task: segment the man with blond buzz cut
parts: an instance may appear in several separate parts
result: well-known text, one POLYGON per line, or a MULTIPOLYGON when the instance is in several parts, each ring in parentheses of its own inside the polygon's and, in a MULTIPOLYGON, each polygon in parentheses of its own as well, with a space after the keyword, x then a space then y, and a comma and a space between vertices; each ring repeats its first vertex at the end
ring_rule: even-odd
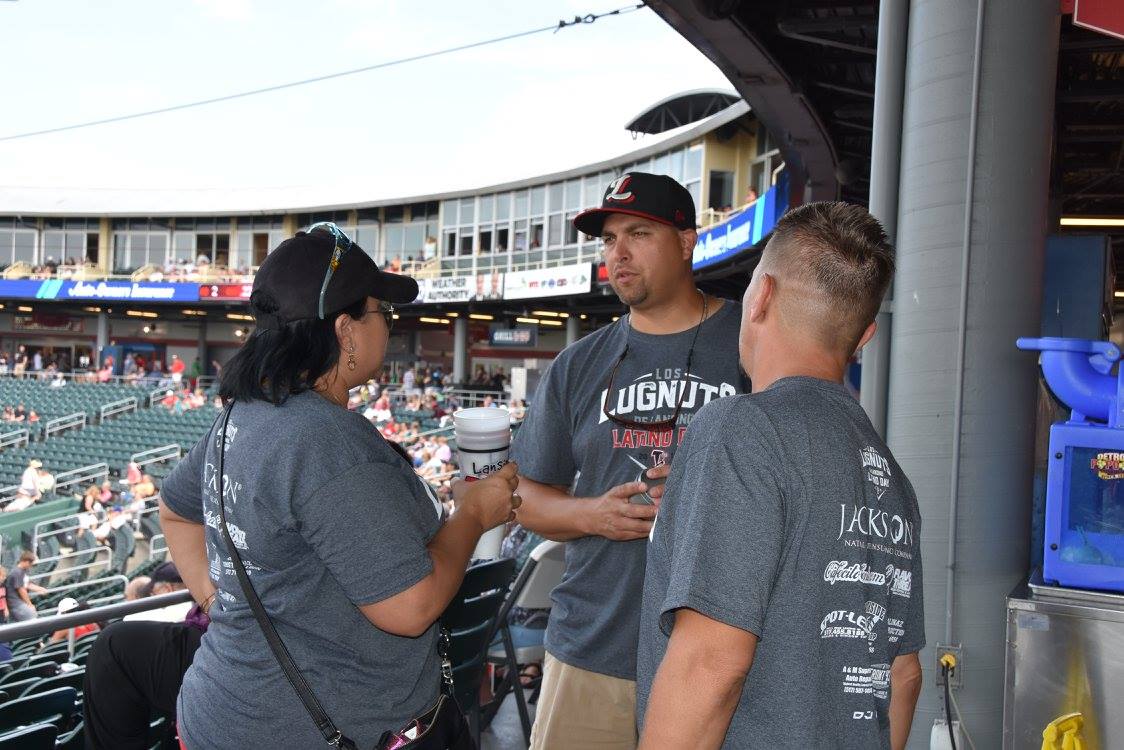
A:
POLYGON ((697 239, 694 202, 689 191, 670 177, 634 172, 617 177, 605 191, 601 207, 580 213, 573 221, 578 231, 601 238, 609 282, 630 313, 563 350, 553 362, 539 386, 511 449, 520 466, 522 505, 517 514, 523 526, 547 538, 567 542, 565 575, 552 594, 553 605, 547 629, 544 675, 530 746, 538 750, 630 750, 636 746, 635 685, 636 649, 647 540, 669 465, 693 415, 706 403, 747 389, 737 361, 738 305, 703 294, 692 278, 692 258, 697 239))
POLYGON ((882 227, 863 207, 841 203, 813 203, 792 210, 778 222, 745 294, 739 344, 742 365, 752 378, 753 393, 713 402, 697 413, 673 466, 648 553, 638 657, 638 712, 642 726, 641 748, 767 748, 834 749, 904 748, 922 681, 917 653, 924 645, 919 513, 914 489, 842 380, 849 359, 875 332, 874 319, 893 273, 893 255, 882 227))

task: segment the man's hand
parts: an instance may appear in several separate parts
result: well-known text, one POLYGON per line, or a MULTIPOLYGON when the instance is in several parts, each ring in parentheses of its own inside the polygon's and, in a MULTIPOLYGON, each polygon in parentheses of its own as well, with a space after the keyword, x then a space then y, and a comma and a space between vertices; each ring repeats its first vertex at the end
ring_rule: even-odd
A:
MULTIPOLYGON (((665 463, 661 465, 648 470, 645 474, 646 478, 653 480, 666 479, 670 473, 671 463, 665 463)), ((663 495, 665 487, 664 483, 661 483, 648 489, 648 495, 656 502, 657 508, 663 495)))
POLYGON ((587 519, 587 534, 601 536, 611 540, 624 541, 649 537, 659 506, 631 503, 629 499, 633 495, 647 491, 648 487, 644 482, 631 482, 615 486, 600 496, 590 499, 590 507, 587 519))

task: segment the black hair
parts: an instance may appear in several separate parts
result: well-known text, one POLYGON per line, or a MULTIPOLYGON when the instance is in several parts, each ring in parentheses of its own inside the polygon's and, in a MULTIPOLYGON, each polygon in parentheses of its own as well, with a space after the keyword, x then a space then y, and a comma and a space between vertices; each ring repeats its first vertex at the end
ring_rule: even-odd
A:
MULTIPOLYGON (((335 319, 345 314, 356 320, 363 318, 367 299, 362 298, 342 310, 320 319, 307 319, 290 322, 277 329, 258 327, 247 339, 240 349, 222 370, 219 394, 224 401, 235 400, 240 401, 263 400, 279 406, 289 397, 312 389, 319 378, 333 368, 339 360, 340 349, 335 330, 335 319)), ((250 308, 255 315, 276 313, 280 306, 268 294, 258 290, 251 295, 250 308)))

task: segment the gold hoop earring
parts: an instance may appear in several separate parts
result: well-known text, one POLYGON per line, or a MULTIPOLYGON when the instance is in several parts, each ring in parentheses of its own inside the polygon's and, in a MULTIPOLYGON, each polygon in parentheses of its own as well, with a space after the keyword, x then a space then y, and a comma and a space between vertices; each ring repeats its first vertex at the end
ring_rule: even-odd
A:
POLYGON ((355 356, 355 348, 353 344, 349 348, 348 360, 347 361, 347 366, 350 371, 354 371, 357 366, 357 362, 355 356))

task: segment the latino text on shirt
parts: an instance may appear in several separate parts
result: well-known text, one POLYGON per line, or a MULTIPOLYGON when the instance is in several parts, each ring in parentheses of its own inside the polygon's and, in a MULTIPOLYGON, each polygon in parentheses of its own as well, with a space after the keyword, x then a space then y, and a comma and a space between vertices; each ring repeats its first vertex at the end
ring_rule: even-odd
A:
MULTIPOLYGON (((728 301, 704 322, 695 340, 695 327, 672 335, 651 335, 628 329, 627 317, 576 342, 558 355, 538 387, 524 422, 513 438, 512 454, 524 476, 543 484, 572 486, 575 497, 597 496, 617 485, 637 480, 645 470, 671 461, 695 413, 706 403, 749 389, 737 359, 741 305, 728 301), (673 430, 653 431, 624 427, 603 416, 603 404, 615 415, 635 421, 657 422, 673 417, 682 392, 682 405, 678 424, 673 430), (628 343, 628 352, 614 376, 613 393, 606 393, 610 372, 628 343), (693 339, 695 344, 689 375, 684 370, 693 339)), ((634 681, 636 675, 636 647, 647 540, 613 541, 592 535, 567 542, 564 580, 551 592, 553 605, 546 635, 546 648, 560 661, 582 669, 634 681)))
POLYGON ((687 608, 758 636, 759 644, 723 747, 889 748, 889 670, 896 656, 919 651, 924 644, 919 515, 913 488, 862 410, 841 384, 801 377, 782 379, 761 393, 722 400, 698 413, 671 474, 649 548, 638 657, 638 719, 643 722, 653 681, 668 644, 676 609, 687 608))
MULTIPOLYGON (((224 493, 229 530, 255 588, 293 659, 336 724, 362 747, 374 746, 384 730, 398 728, 430 706, 439 693, 439 667, 434 626, 419 638, 400 637, 378 630, 357 607, 386 599, 414 585, 433 570, 426 546, 441 526, 440 504, 407 464, 362 415, 343 411, 314 393, 293 396, 281 407, 258 401, 236 404, 227 430, 224 493)), ((268 738, 283 738, 286 747, 313 747, 324 744, 321 736, 277 664, 243 596, 219 525, 217 425, 174 470, 162 487, 164 501, 177 515, 205 524, 210 576, 220 587, 210 613, 213 621, 184 679, 178 705, 179 727, 192 750, 265 746, 268 738)))

